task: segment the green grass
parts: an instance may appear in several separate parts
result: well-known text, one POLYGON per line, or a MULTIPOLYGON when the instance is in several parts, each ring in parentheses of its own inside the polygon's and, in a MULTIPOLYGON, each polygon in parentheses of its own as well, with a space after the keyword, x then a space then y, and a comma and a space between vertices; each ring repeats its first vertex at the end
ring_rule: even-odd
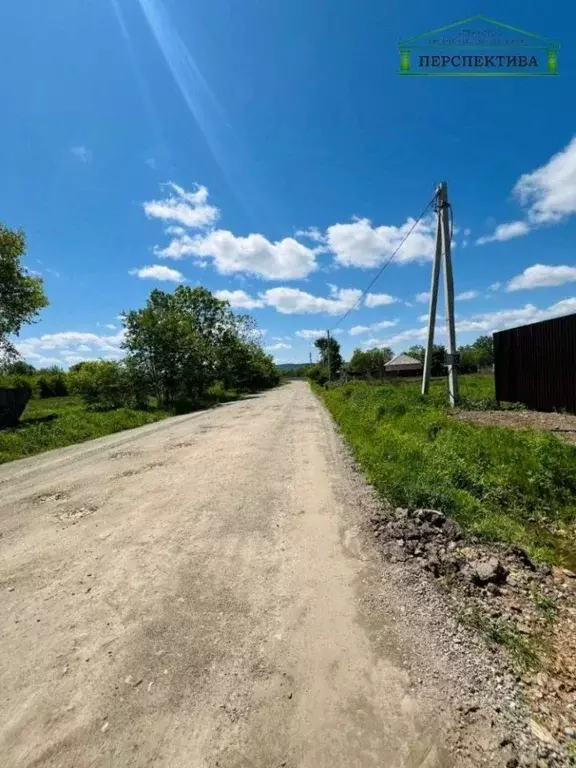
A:
POLYGON ((501 619, 493 619, 473 608, 459 617, 461 622, 477 630, 482 634, 489 645, 495 645, 504 646, 508 653, 519 668, 524 671, 535 671, 541 668, 542 664, 541 656, 542 648, 542 641, 540 637, 526 636, 517 631, 511 623, 501 619))
POLYGON ((245 393, 224 389, 221 385, 217 384, 210 388, 205 396, 197 402, 182 404, 172 413, 157 408, 141 409, 122 408, 114 410, 100 411, 87 408, 80 397, 72 396, 43 399, 33 397, 29 402, 19 424, 15 428, 0 430, 0 464, 33 455, 50 449, 62 447, 137 427, 163 419, 176 413, 187 413, 242 399, 249 396, 245 393))
POLYGON ((102 412, 88 410, 79 398, 73 397, 42 399, 33 399, 29 402, 18 427, 0 430, 0 464, 49 450, 81 442, 150 423, 168 417, 168 413, 161 410, 137 410, 125 408, 102 412))
MULTIPOLYGON (((354 383, 317 391, 340 426, 362 468, 381 496, 393 505, 436 508, 454 517, 470 532, 484 539, 518 543, 537 558, 573 565, 576 555, 567 536, 559 535, 558 530, 567 530, 576 518, 576 448, 545 432, 482 426, 449 418, 446 405, 445 381, 434 381, 429 398, 420 396, 418 382, 399 382, 377 385, 354 383)), ((462 376, 462 395, 473 400, 489 400, 493 395, 491 376, 462 376)))

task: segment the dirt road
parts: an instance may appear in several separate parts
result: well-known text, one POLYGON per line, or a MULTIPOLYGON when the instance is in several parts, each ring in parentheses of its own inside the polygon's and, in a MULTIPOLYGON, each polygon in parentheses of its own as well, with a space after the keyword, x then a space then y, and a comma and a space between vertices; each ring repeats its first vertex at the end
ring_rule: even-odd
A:
POLYGON ((376 554, 362 540, 356 507, 349 501, 339 442, 328 416, 305 383, 297 382, 260 396, 203 413, 185 416, 0 467, 0 593, 3 601, 0 634, 0 762, 3 768, 26 766, 128 766, 302 768, 453 766, 444 745, 454 724, 440 689, 421 691, 403 661, 402 639, 391 622, 376 554))

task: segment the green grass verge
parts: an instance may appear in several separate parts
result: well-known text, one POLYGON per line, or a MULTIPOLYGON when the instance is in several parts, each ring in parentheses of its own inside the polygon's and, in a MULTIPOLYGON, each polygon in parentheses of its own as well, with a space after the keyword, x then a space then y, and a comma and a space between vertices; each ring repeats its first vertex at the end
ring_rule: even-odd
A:
POLYGON ((87 408, 80 397, 72 396, 43 399, 31 398, 19 423, 15 428, 0 430, 0 464, 40 453, 44 451, 70 445, 161 420, 177 413, 187 413, 246 398, 249 394, 225 389, 217 384, 210 388, 206 395, 198 402, 182 404, 172 413, 158 408, 142 409, 121 408, 114 410, 100 411, 87 408))
POLYGON ((167 417, 168 413, 161 410, 137 410, 125 408, 102 412, 88 410, 79 398, 73 397, 42 399, 33 399, 29 402, 18 427, 0 430, 0 464, 55 448, 62 447, 151 423, 167 417))
MULTIPOLYGON (((436 508, 452 516, 474 535, 490 540, 519 543, 537 558, 575 566, 576 556, 567 533, 576 518, 576 448, 562 442, 554 436, 540 431, 481 426, 449 418, 446 406, 445 382, 434 382, 429 398, 421 397, 418 382, 398 382, 379 385, 352 383, 325 390, 315 387, 349 442, 360 465, 381 496, 393 505, 436 508)), ((462 377, 462 394, 469 399, 489 400, 493 397, 491 376, 462 377)))

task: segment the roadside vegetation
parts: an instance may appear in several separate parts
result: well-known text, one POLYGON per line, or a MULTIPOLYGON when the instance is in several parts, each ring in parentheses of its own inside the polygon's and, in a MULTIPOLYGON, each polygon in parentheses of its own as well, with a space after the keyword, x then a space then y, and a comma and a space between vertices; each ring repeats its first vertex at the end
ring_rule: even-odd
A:
POLYGON ((168 417, 168 412, 152 408, 145 410, 122 408, 105 411, 95 411, 88 408, 80 397, 59 397, 43 400, 35 398, 30 401, 18 426, 0 431, 0 463, 4 463, 52 449, 66 446, 136 427, 168 417))
MULTIPOLYGON (((552 562, 574 564, 576 557, 574 526, 576 519, 576 448, 547 432, 534 429, 517 430, 496 426, 485 426, 454 418, 448 407, 445 378, 433 380, 428 397, 421 396, 419 380, 382 378, 383 362, 390 358, 391 350, 356 351, 346 371, 352 366, 367 380, 345 383, 340 375, 343 367, 337 342, 331 338, 329 357, 326 338, 316 342, 321 361, 307 370, 313 386, 337 422, 368 478, 385 501, 394 506, 437 509, 451 516, 473 535, 485 540, 520 544, 534 557, 552 562), (327 385, 328 371, 335 359, 338 367, 331 372, 332 383, 327 385)), ((489 374, 470 374, 460 377, 462 407, 468 409, 519 408, 513 404, 498 404, 495 399, 493 377, 489 374)), ((464 349, 477 367, 490 361, 490 337, 481 337, 473 346, 464 349)), ((423 352, 422 348, 411 348, 407 353, 418 358, 423 352)), ((441 363, 442 348, 436 348, 434 357, 441 363)))
POLYGON ((79 362, 66 371, 58 367, 38 370, 20 358, 13 338, 26 323, 33 322, 40 310, 48 304, 41 278, 32 275, 20 264, 25 251, 25 236, 0 225, 0 463, 152 422, 172 414, 185 413, 275 386, 280 382, 280 374, 271 358, 259 344, 261 336, 252 317, 233 313, 228 304, 201 287, 178 286, 173 293, 153 289, 144 308, 123 312, 122 317, 124 329, 124 359, 79 362))
MULTIPOLYGON (((376 384, 358 382, 335 386, 328 389, 316 388, 348 440, 359 463, 381 496, 393 505, 434 508, 452 516, 471 533, 485 539, 521 544, 536 558, 558 562, 574 556, 569 543, 576 514, 576 449, 546 432, 480 426, 452 418, 447 407, 444 381, 433 382, 430 397, 421 397, 418 382, 395 381, 376 384)), ((462 376, 462 392, 467 401, 491 402, 493 398, 490 376, 462 376)))

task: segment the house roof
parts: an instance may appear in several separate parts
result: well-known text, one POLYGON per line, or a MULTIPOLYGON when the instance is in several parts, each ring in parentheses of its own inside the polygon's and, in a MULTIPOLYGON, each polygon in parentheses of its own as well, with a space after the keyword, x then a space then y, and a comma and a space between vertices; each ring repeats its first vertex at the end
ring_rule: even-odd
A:
POLYGON ((422 366, 422 362, 418 360, 405 354, 400 354, 388 362, 385 366, 386 368, 396 366, 422 366))

